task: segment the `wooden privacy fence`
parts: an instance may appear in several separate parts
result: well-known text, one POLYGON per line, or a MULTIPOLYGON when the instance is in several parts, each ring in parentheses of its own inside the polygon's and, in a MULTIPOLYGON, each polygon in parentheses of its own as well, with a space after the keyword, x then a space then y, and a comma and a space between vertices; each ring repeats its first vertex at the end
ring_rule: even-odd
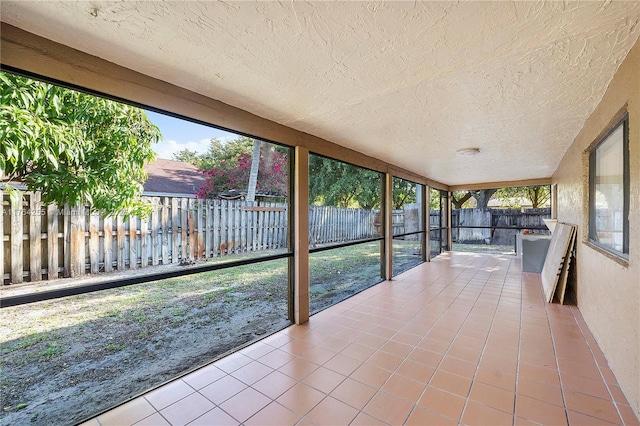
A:
POLYGON ((244 252, 286 248, 288 225, 286 205, 261 202, 251 207, 243 201, 211 200, 171 197, 143 197, 152 203, 153 211, 149 217, 141 218, 133 216, 126 220, 121 216, 106 218, 90 210, 89 206, 73 208, 41 205, 39 193, 25 192, 22 205, 11 205, 6 192, 3 197, 3 213, 0 217, 0 227, 2 234, 0 273, 4 283, 20 283, 26 280, 31 281, 50 280, 62 277, 77 277, 88 274, 179 263, 188 259, 205 259, 244 252))
POLYGON ((348 208, 343 208, 331 206, 319 206, 311 205, 309 208, 309 241, 312 248, 318 245, 344 242, 376 237, 380 236, 380 217, 379 210, 348 208))
MULTIPOLYGON (((243 201, 213 200, 173 197, 142 197, 152 203, 153 211, 149 217, 143 218, 132 216, 126 220, 121 216, 106 218, 90 210, 89 206, 72 208, 68 206, 42 205, 39 192, 25 192, 22 204, 11 206, 8 194, 0 192, 3 202, 3 213, 0 217, 0 227, 2 234, 0 276, 4 285, 53 279, 179 263, 188 259, 201 260, 240 253, 287 248, 288 229, 287 205, 263 202, 251 205, 243 201)), ((370 238, 379 236, 379 211, 321 206, 310 206, 309 230, 311 246, 370 238)), ((404 228, 403 210, 395 210, 393 216, 394 232, 404 228)))
POLYGON ((460 209, 452 210, 452 237, 454 241, 472 243, 489 241, 493 244, 513 243, 513 237, 517 229, 531 229, 535 232, 543 232, 547 229, 543 219, 550 218, 551 208, 525 209, 523 213, 520 209, 507 209, 475 208, 473 209, 460 209), (490 227, 513 228, 515 230, 494 230, 490 227), (482 229, 464 227, 487 227, 482 229))

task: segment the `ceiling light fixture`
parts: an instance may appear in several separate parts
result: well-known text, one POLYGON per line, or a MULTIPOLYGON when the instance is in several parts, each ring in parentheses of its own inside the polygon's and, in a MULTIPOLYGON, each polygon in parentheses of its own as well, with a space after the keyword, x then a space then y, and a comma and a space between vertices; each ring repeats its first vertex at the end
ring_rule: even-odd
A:
POLYGON ((466 157, 473 156, 479 153, 481 149, 477 148, 464 148, 466 149, 461 149, 457 151, 457 155, 460 156, 466 157))

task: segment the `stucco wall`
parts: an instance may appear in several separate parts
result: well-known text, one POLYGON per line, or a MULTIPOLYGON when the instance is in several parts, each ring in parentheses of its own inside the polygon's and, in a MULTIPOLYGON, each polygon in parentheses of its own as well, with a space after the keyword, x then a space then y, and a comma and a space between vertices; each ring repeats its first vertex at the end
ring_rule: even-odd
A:
POLYGON ((580 238, 577 247, 577 291, 578 306, 607 359, 609 364, 634 411, 640 418, 640 42, 637 42, 614 76, 602 100, 585 124, 553 175, 552 182, 558 184, 558 220, 578 225, 580 238), (594 142, 617 121, 625 106, 629 114, 630 170, 630 252, 628 264, 616 261, 586 243, 588 226, 587 208, 588 190, 588 157, 585 153, 594 142))

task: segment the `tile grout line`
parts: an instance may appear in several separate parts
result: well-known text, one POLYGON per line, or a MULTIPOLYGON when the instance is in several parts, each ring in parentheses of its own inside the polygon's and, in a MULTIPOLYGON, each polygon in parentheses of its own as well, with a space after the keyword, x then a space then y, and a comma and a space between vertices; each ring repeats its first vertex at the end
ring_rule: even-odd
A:
POLYGON ((524 278, 521 271, 520 278, 520 287, 521 291, 520 300, 520 310, 519 314, 520 322, 519 326, 518 343, 518 353, 517 358, 515 383, 514 394, 513 407, 512 426, 514 426, 517 418, 518 387, 519 381, 519 375, 521 360, 522 337, 523 325, 523 311, 524 305, 523 296, 524 278))
POLYGON ((566 423, 568 425, 570 424, 569 420, 569 416, 567 403, 565 395, 565 387, 564 389, 558 358, 558 354, 556 348, 556 343, 553 331, 552 323, 548 307, 549 303, 540 287, 538 294, 544 300, 542 300, 549 331, 553 350, 554 358, 556 365, 556 369, 560 386, 566 423))
MULTIPOLYGON (((578 320, 573 309, 570 309, 571 314, 573 319, 578 327, 580 333, 587 345, 589 349, 589 351, 598 370, 598 372, 606 388, 621 423, 624 424, 624 420, 621 412, 610 388, 610 386, 603 374, 602 370, 591 345, 583 329, 582 324, 578 320)), ((587 331, 591 334, 595 342, 595 338, 587 327, 587 331)), ((585 413, 581 413, 581 414, 589 415, 585 413)), ((564 393, 564 387, 563 389, 563 395, 564 393)))
MULTIPOLYGON (((482 348, 479 360, 473 377, 471 386, 460 416, 458 424, 462 424, 462 420, 466 411, 470 398, 471 389, 475 381, 479 367, 485 353, 486 348, 489 337, 494 324, 499 304, 500 299, 504 291, 505 282, 509 274, 507 273, 502 284, 500 293, 497 304, 494 310, 490 326, 486 336, 484 344, 482 348)), ((511 418, 515 418, 515 408, 511 418)), ((510 260, 509 267, 511 264, 512 260, 510 260)), ((483 289, 486 287, 486 283, 483 289)))
MULTIPOLYGON (((482 289, 476 298, 473 306, 469 310, 464 320, 458 329, 457 333, 455 335, 452 339, 441 359, 437 366, 436 366, 433 374, 428 381, 418 399, 418 401, 423 397, 426 391, 433 379, 444 359, 449 352, 455 340, 459 334, 460 330, 468 319, 481 294, 482 294, 482 289)), ((457 421, 459 425, 462 419, 468 398, 471 391, 471 388, 473 384, 473 379, 467 395, 467 397, 465 400, 465 404, 457 421)), ((458 292, 458 297, 461 292, 465 289, 477 274, 477 272, 469 279, 463 288, 458 292)), ((410 417, 410 416, 414 411, 417 404, 416 403, 405 420, 405 424, 410 417)), ((464 269, 471 268, 477 268, 473 264, 471 265, 467 265, 464 269)), ((447 310, 454 304, 455 299, 448 305, 447 310)), ((489 277, 488 277, 483 285, 483 289, 485 288, 489 277)), ((437 324, 442 318, 443 313, 436 323, 437 324)), ((449 284, 456 279, 454 277, 449 283, 449 284)), ((457 275, 460 276, 464 271, 457 275)), ((482 356, 482 350, 481 352, 481 358, 482 356)), ((478 367, 476 366, 476 372, 478 367)), ((478 363, 479 366, 480 359, 478 363)), ((486 340, 485 343, 486 346, 486 340)), ((475 378, 475 372, 474 375, 475 378)))

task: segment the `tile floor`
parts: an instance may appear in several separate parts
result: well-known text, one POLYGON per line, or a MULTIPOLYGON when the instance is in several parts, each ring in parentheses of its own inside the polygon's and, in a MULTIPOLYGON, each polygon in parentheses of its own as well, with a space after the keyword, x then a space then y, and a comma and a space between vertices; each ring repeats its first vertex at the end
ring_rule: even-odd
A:
POLYGON ((520 261, 512 256, 447 253, 388 282, 384 282, 318 314, 303 326, 292 326, 246 348, 88 421, 88 425, 366 425, 448 425, 518 425, 533 424, 554 425, 639 424, 577 307, 544 303, 538 274, 521 273, 520 261))

